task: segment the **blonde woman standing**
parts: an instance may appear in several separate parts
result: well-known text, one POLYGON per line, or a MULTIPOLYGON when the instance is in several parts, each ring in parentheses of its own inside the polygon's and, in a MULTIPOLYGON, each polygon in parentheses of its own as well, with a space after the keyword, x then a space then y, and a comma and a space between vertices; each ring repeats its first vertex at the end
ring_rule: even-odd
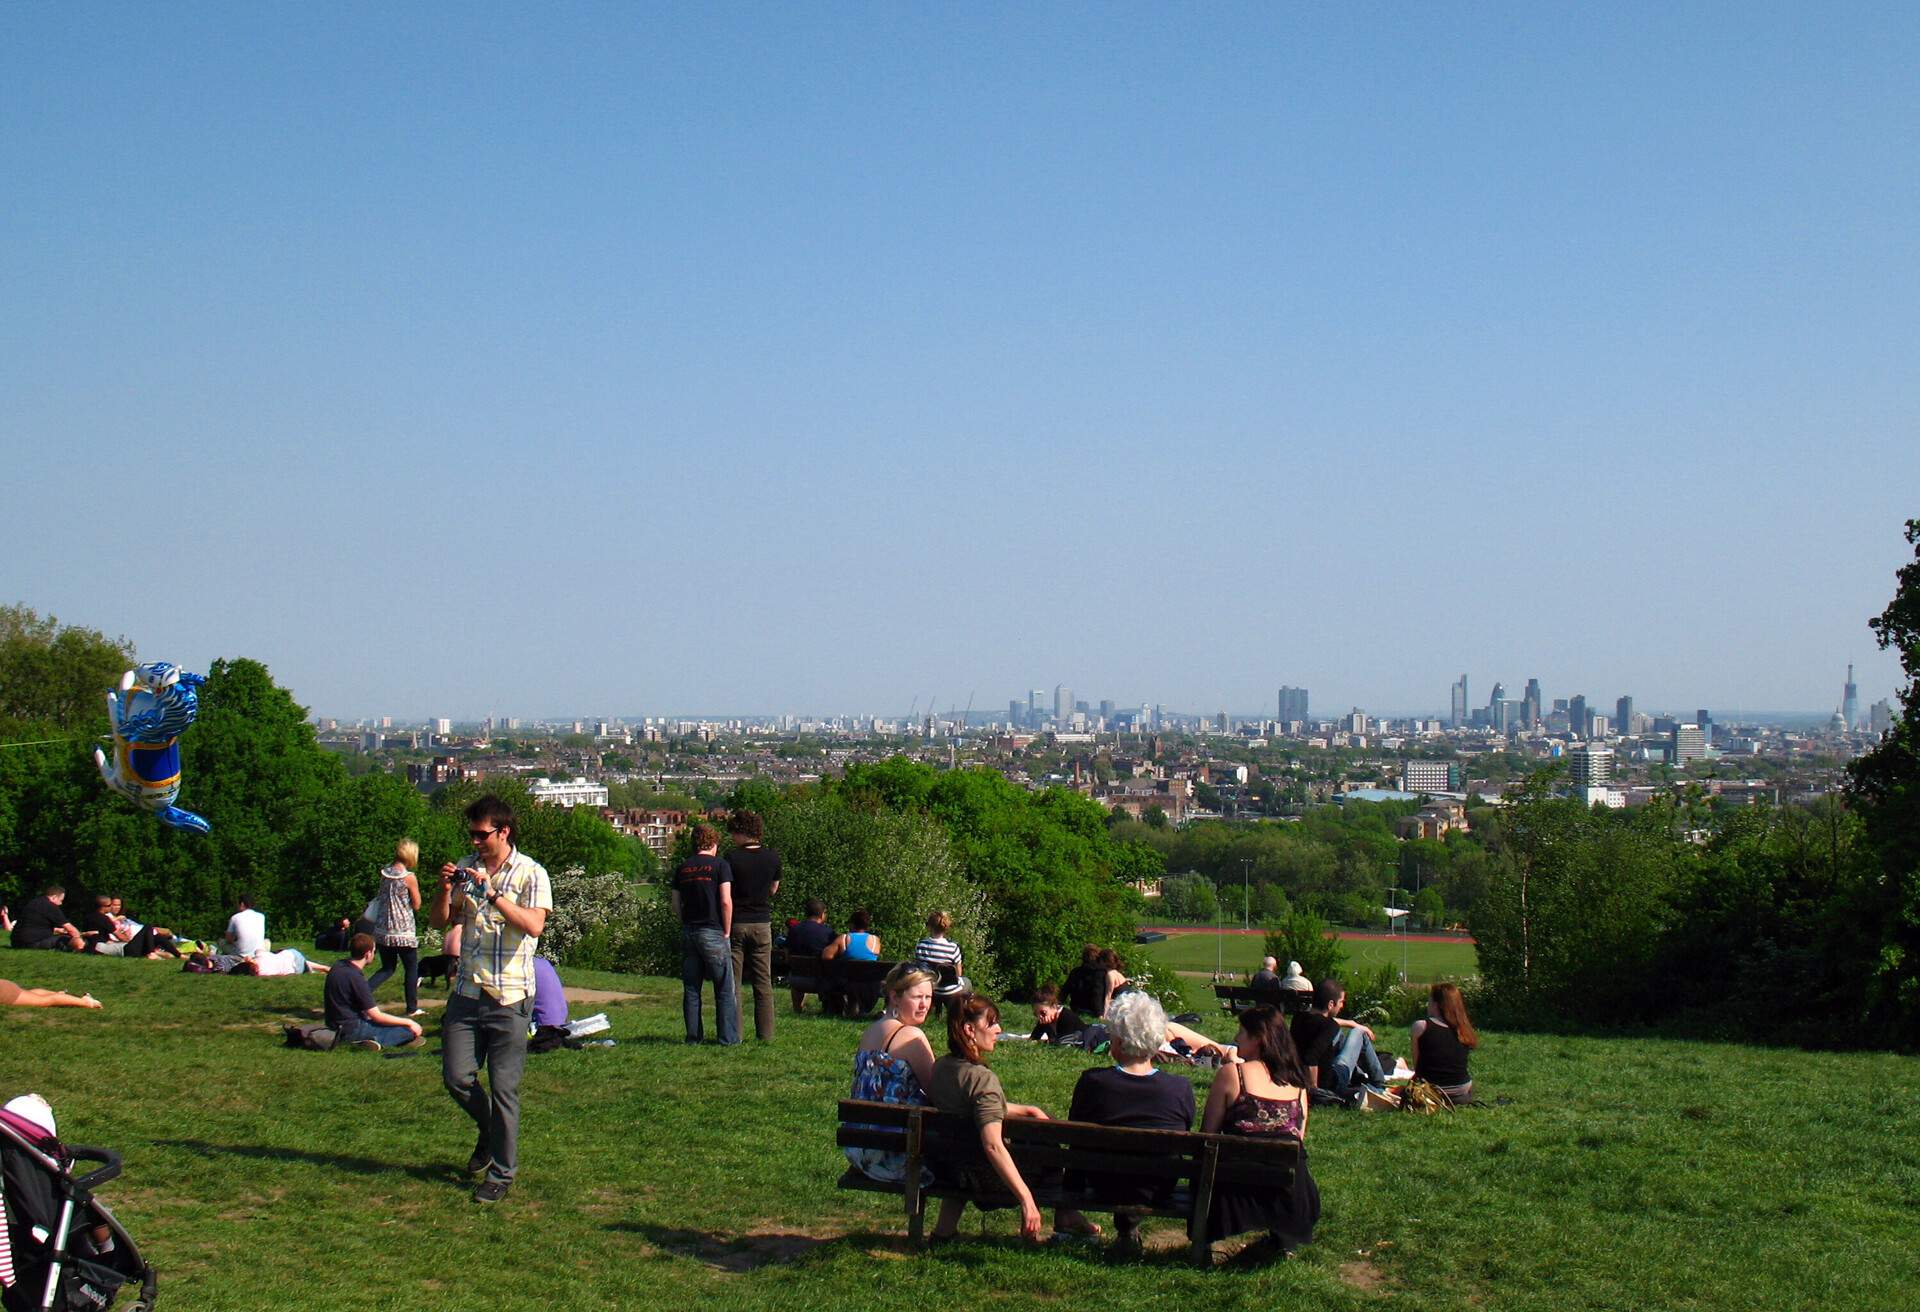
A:
POLYGON ((396 843, 396 860, 381 871, 381 880, 376 898, 375 939, 379 949, 380 969, 367 980, 371 990, 375 990, 394 975, 396 963, 404 969, 405 1001, 409 1017, 424 1014, 418 1003, 419 962, 415 915, 422 901, 416 873, 419 856, 418 844, 409 837, 396 843))

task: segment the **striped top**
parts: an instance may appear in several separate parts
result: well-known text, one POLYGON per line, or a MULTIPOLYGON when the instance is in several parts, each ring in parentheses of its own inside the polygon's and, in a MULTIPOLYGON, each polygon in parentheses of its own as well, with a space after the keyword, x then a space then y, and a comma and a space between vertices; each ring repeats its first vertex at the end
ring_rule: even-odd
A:
MULTIPOLYGON (((533 961, 539 939, 510 925, 499 910, 462 893, 458 894, 461 905, 462 940, 458 993, 473 999, 487 994, 503 1005, 511 1006, 534 993, 533 961)), ((494 881, 502 898, 527 909, 553 909, 550 879, 544 867, 514 848, 494 881)), ((459 863, 462 869, 484 869, 479 859, 470 857, 459 863)))
MULTIPOLYGON (((962 954, 957 944, 945 936, 933 937, 923 937, 916 945, 913 954, 914 961, 936 969, 950 965, 958 975, 962 962, 962 954)), ((958 992, 958 985, 950 985, 938 990, 947 993, 958 992)))

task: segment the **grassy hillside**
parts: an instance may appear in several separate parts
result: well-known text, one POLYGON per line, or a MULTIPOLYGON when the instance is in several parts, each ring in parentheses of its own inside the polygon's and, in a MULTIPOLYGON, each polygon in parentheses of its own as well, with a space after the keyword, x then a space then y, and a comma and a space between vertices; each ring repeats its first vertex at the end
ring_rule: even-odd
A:
MULTIPOLYGON (((66 1137, 122 1150, 128 1174, 102 1192, 159 1268, 165 1305, 205 1312, 259 1308, 406 1309, 447 1306, 455 1289, 481 1290, 489 1308, 1030 1307, 1288 1309, 1906 1308, 1920 1271, 1911 1235, 1920 1205, 1920 1061, 1884 1054, 1815 1055, 1696 1043, 1489 1035, 1475 1066, 1488 1106, 1441 1117, 1315 1113, 1308 1143, 1326 1205, 1319 1240, 1292 1263, 1192 1272, 1175 1250, 1117 1263, 1098 1250, 1031 1251, 1012 1238, 1007 1214, 965 1227, 972 1238, 928 1256, 905 1248, 897 1200, 837 1192, 832 1104, 846 1090, 854 1027, 784 1014, 772 1048, 683 1047, 675 981, 587 975, 568 982, 634 992, 638 1000, 608 1005, 619 1047, 531 1058, 524 1086, 523 1178, 500 1207, 474 1207, 458 1172, 472 1135, 441 1089, 435 1055, 302 1054, 278 1046, 278 1024, 318 1005, 321 979, 254 980, 186 976, 160 964, 0 952, 0 971, 23 983, 93 989, 106 1010, 12 1011, 0 1018, 0 1096, 35 1089, 54 1101, 66 1137)), ((1085 1057, 1009 1043, 995 1058, 1011 1096, 1062 1111, 1085 1057)))

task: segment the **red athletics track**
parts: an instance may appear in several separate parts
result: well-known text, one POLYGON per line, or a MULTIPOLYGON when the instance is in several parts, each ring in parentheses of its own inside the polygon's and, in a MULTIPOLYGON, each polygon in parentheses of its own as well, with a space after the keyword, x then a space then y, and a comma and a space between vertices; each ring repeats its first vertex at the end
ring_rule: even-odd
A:
MULTIPOLYGON (((1331 931, 1328 936, 1346 940, 1476 944, 1471 937, 1459 935, 1417 934, 1391 934, 1379 932, 1331 931)), ((1228 927, 1217 929, 1187 925, 1183 926, 1142 926, 1139 930, 1158 932, 1170 935, 1224 934, 1236 936, 1263 936, 1268 932, 1264 929, 1239 929, 1228 927)))

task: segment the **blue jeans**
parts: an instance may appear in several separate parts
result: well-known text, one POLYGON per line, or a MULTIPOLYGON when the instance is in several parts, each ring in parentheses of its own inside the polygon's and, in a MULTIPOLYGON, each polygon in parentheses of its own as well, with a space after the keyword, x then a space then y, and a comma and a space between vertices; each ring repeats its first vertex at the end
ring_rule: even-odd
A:
POLYGON ((1386 1073, 1370 1038, 1360 1028, 1342 1026, 1334 1042, 1332 1059, 1321 1073, 1321 1087, 1338 1094, 1345 1094, 1355 1090, 1362 1083, 1376 1092, 1385 1091, 1386 1073))
POLYGON ((717 1026, 721 1045, 733 1045, 741 1042, 739 1010, 730 942, 718 927, 682 927, 683 1016, 687 1042, 694 1043, 703 1040, 702 991, 707 980, 714 982, 717 1026))
POLYGON ((357 1016, 348 1019, 338 1032, 337 1043, 348 1044, 370 1039, 378 1043, 382 1048, 397 1047, 410 1041, 413 1037, 412 1031, 403 1026, 372 1022, 357 1016))

